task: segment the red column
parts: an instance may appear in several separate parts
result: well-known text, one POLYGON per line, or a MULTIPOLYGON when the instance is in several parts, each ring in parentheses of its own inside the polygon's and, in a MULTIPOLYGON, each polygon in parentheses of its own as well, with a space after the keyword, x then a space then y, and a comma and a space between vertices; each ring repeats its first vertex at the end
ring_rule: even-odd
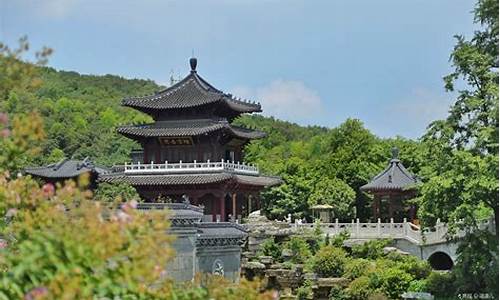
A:
POLYGON ((225 197, 226 196, 222 195, 219 200, 220 202, 220 208, 221 222, 225 222, 226 221, 225 210, 225 197))
POLYGON ((235 193, 233 193, 232 196, 232 215, 234 220, 236 220, 237 209, 236 204, 236 198, 237 194, 235 193))
POLYGON ((213 201, 212 206, 212 212, 211 210, 212 217, 212 221, 216 222, 214 221, 216 221, 217 207, 217 202, 215 201, 213 201))

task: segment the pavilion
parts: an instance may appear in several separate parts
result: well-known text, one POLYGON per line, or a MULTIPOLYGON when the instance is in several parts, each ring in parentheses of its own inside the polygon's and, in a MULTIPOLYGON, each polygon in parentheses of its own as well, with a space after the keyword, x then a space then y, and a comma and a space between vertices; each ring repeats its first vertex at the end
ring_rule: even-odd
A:
POLYGON ((114 173, 100 176, 100 181, 109 183, 124 182, 134 186, 143 199, 148 202, 179 202, 187 200, 192 204, 204 206, 204 220, 222 221, 244 217, 254 210, 260 209, 260 190, 281 183, 279 178, 260 175, 258 167, 244 163, 244 146, 252 140, 264 137, 266 133, 233 125, 231 121, 245 113, 261 112, 261 107, 258 103, 242 100, 215 88, 197 73, 197 58, 190 58, 191 71, 185 78, 165 89, 148 96, 125 98, 122 104, 150 115, 155 121, 150 124, 123 126, 117 129, 118 133, 136 141, 143 149, 132 153, 132 163, 114 167, 114 173))
POLYGON ((416 207, 412 204, 406 207, 404 201, 416 197, 417 186, 421 181, 406 169, 398 158, 400 151, 396 148, 392 148, 392 158, 389 162, 389 164, 382 172, 377 175, 368 183, 362 186, 359 190, 371 193, 374 197, 372 205, 373 215, 376 221, 377 218, 387 219, 393 218, 399 220, 408 217, 413 221, 416 217, 416 207))
POLYGON ((95 188, 97 179, 99 175, 103 175, 109 173, 109 170, 104 167, 100 166, 94 164, 88 156, 82 160, 77 160, 65 158, 56 163, 38 167, 31 167, 25 168, 25 173, 30 175, 43 181, 43 182, 55 184, 59 183, 63 183, 67 180, 73 180, 77 182, 78 177, 84 174, 88 174, 89 178, 90 188, 95 188))

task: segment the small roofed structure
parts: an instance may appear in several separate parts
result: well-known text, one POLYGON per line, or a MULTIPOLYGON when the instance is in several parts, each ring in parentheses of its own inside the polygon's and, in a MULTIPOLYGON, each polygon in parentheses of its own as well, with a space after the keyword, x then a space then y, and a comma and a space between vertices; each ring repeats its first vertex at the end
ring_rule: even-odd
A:
POLYGON ((56 163, 50 164, 46 166, 34 167, 25 168, 25 173, 37 178, 38 178, 47 183, 62 183, 67 180, 72 179, 76 181, 80 175, 87 173, 89 174, 90 187, 95 189, 95 184, 98 176, 109 173, 109 170, 103 167, 95 165, 88 156, 84 160, 74 160, 65 158, 56 163))
POLYGON ((333 206, 326 204, 318 204, 311 207, 312 212, 314 220, 315 219, 320 219, 321 222, 326 223, 330 223, 332 219, 333 206))
POLYGON ((418 185, 421 181, 406 169, 398 158, 399 154, 399 150, 395 146, 392 150, 392 157, 387 168, 377 175, 368 183, 360 188, 360 190, 375 195, 372 206, 374 218, 392 218, 401 219, 407 216, 412 220, 415 219, 416 209, 414 205, 410 205, 408 214, 405 214, 405 208, 402 201, 415 197, 418 185))

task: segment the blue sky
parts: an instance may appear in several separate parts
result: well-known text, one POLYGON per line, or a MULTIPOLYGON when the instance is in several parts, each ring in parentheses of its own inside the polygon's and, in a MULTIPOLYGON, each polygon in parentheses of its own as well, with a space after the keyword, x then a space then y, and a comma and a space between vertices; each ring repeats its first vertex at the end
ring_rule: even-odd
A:
POLYGON ((455 42, 452 35, 459 34, 471 35, 473 29, 471 12, 474 6, 472 0, 345 0, 341 1, 215 0, 194 1, 78 0, 0 0, 0 39, 11 45, 22 35, 28 35, 34 49, 46 45, 56 50, 48 64, 58 69, 72 70, 88 74, 115 74, 130 78, 148 78, 165 85, 172 73, 184 76, 189 72, 188 60, 193 49, 198 60, 198 73, 218 88, 263 103, 264 114, 305 125, 337 126, 349 117, 361 119, 372 132, 383 137, 399 135, 413 139, 422 135, 429 121, 445 117, 454 95, 444 91, 442 77, 451 70, 448 58, 455 42))

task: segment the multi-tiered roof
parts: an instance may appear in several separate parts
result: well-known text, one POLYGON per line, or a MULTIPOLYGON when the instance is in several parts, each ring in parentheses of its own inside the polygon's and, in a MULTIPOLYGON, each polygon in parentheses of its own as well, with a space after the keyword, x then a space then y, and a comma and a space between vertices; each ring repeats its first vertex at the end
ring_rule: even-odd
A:
POLYGON ((162 190, 164 194, 175 194, 175 187, 186 186, 194 187, 207 186, 221 186, 225 189, 236 184, 253 190, 280 183, 279 178, 261 176, 257 167, 243 163, 243 146, 251 140, 264 137, 266 133, 230 124, 234 119, 245 113, 261 112, 261 104, 237 98, 214 87, 201 77, 196 70, 197 62, 196 58, 190 58, 191 71, 186 77, 173 85, 152 95, 124 98, 122 104, 148 114, 154 119, 153 123, 148 124, 121 126, 117 130, 120 134, 137 141, 142 145, 144 159, 137 160, 132 164, 115 167, 116 173, 100 177, 103 182, 126 182, 138 188, 162 190), (231 158, 226 157, 228 152, 234 152, 229 155, 231 158))
POLYGON ((137 140, 152 137, 170 137, 197 136, 211 133, 220 132, 231 137, 247 140, 265 137, 263 132, 248 129, 233 125, 229 122, 244 113, 261 112, 261 104, 240 99, 216 89, 201 77, 196 70, 197 61, 194 57, 190 59, 191 71, 185 78, 173 85, 152 95, 125 98, 121 103, 125 106, 130 107, 148 114, 154 118, 154 123, 141 125, 123 126, 118 128, 118 132, 127 137, 137 140))

